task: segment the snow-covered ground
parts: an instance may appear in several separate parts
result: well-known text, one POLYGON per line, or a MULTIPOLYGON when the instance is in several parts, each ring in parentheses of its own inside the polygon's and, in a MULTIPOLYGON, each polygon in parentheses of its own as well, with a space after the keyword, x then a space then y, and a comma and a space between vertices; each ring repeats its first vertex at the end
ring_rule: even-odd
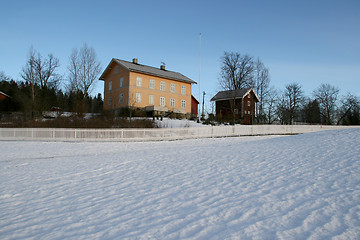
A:
POLYGON ((42 142, 0 141, 0 239, 332 239, 360 239, 360 129, 325 131, 293 136, 274 136, 204 139, 161 142, 144 142, 130 143, 108 142, 42 142))
POLYGON ((163 118, 163 120, 157 119, 159 120, 155 120, 156 124, 161 128, 179 128, 196 127, 201 127, 208 126, 201 123, 199 123, 195 120, 179 119, 163 118))

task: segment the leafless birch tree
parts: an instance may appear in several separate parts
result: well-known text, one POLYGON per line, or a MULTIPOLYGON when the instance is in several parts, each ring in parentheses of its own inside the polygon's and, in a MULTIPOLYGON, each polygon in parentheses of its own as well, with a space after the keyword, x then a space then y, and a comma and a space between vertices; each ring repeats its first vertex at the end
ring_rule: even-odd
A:
POLYGON ((100 63, 97 59, 96 52, 92 47, 88 47, 86 42, 80 50, 76 49, 78 48, 74 48, 70 56, 70 60, 68 68, 69 72, 69 89, 73 91, 80 91, 85 97, 89 96, 94 85, 94 83, 97 79, 101 71, 101 67, 100 63))

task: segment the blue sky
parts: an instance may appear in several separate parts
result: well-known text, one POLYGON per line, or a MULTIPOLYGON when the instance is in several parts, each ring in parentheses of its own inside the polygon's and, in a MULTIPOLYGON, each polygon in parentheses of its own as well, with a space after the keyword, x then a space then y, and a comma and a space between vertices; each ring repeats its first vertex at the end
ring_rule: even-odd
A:
MULTIPOLYGON (((340 88, 343 95, 349 92, 360 96, 360 1, 343 0, 291 1, 280 0, 266 1, 255 0, 251 1, 187 1, 73 1, 37 1, 2 1, 0 9, 0 71, 15 79, 20 81, 20 71, 26 60, 31 45, 44 56, 51 53, 60 60, 61 67, 59 71, 66 76, 69 55, 74 47, 80 48, 85 42, 94 48, 104 69, 113 57, 129 61, 133 58, 139 58, 139 63, 157 67, 164 61, 168 70, 177 71, 196 81, 199 81, 199 33, 202 33, 201 48, 201 92, 206 91, 206 102, 220 89, 218 81, 223 51, 232 51, 260 58, 270 71, 272 85, 281 91, 288 83, 298 82, 308 97, 322 83, 329 83, 340 88)), ((100 80, 92 94, 103 93, 103 84, 100 80)), ((199 97, 198 85, 193 85, 194 96, 199 97)))

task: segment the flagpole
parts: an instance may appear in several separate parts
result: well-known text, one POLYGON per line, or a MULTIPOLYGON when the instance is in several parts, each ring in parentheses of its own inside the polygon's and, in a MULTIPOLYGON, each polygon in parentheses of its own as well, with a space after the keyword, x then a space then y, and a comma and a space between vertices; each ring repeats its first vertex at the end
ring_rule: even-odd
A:
POLYGON ((201 100, 200 102, 201 96, 201 87, 200 83, 201 71, 201 32, 199 35, 199 82, 198 80, 199 84, 199 101, 198 116, 198 120, 200 123, 200 110, 201 108, 200 109, 201 100))

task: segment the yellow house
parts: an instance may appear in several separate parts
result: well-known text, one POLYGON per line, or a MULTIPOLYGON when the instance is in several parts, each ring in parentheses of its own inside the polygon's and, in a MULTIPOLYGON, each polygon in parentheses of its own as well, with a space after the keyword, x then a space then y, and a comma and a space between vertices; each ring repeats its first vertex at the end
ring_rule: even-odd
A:
POLYGON ((171 112, 185 114, 191 114, 191 105, 192 101, 191 92, 191 85, 197 83, 180 73, 166 70, 164 64, 157 68, 139 64, 137 58, 130 62, 113 58, 102 74, 99 79, 104 81, 104 110, 115 110, 123 108, 130 108, 141 109, 158 114, 163 114, 167 112, 171 112))

